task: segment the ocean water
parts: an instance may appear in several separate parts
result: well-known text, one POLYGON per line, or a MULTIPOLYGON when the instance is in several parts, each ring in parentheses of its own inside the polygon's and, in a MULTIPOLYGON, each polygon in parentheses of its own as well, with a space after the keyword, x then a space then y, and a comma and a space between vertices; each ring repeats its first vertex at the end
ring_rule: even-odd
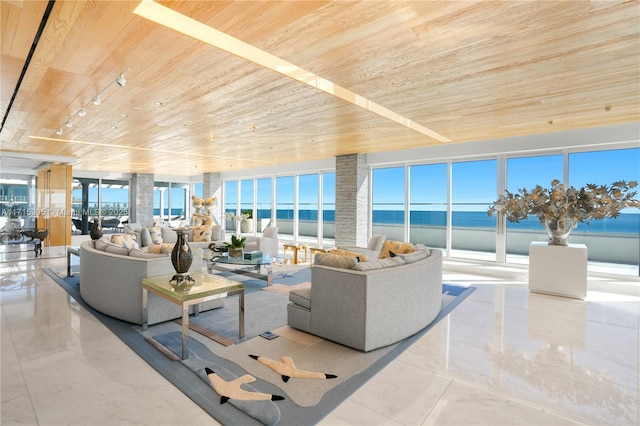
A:
MULTIPOLYGON (((640 213, 622 213, 616 219, 608 218, 600 220, 593 220, 589 224, 580 223, 574 232, 589 232, 620 233, 640 235, 640 213)), ((485 211, 477 212, 452 212, 452 226, 457 227, 496 228, 496 218, 488 216, 485 211)), ((446 226, 446 212, 438 211, 414 211, 409 214, 412 226, 446 226)), ((404 212, 391 210, 373 210, 373 224, 389 224, 402 225, 404 221, 404 212)), ((536 217, 532 217, 527 220, 516 223, 508 223, 509 229, 532 230, 539 230, 541 226, 536 217)), ((316 210, 299 210, 300 220, 317 221, 318 214, 316 210)), ((286 220, 293 220, 293 209, 282 209, 277 211, 277 219, 286 220)), ((325 221, 330 222, 335 221, 335 210, 324 210, 325 221)), ((258 218, 268 218, 270 214, 269 210, 258 210, 258 218)))

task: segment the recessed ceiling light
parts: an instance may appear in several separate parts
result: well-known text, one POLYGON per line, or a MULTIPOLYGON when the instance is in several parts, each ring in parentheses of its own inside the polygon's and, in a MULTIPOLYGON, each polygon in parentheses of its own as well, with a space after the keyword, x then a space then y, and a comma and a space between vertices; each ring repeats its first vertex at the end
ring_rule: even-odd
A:
POLYGON ((153 104, 156 106, 165 106, 166 104, 166 103, 161 101, 157 101, 153 104))

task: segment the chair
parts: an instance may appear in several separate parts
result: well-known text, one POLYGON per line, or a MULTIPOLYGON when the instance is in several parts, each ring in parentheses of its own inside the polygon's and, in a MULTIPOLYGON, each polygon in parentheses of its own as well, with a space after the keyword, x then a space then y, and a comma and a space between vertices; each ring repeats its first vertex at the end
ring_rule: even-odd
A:
POLYGON ((266 255, 277 257, 279 248, 278 235, 278 228, 273 226, 267 226, 264 231, 262 236, 257 237, 255 236, 247 236, 244 251, 262 251, 266 255))
POLYGON ((379 255, 383 245, 387 237, 379 234, 372 235, 367 244, 367 247, 349 246, 340 246, 336 248, 346 250, 366 255, 368 259, 373 260, 377 259, 379 255))

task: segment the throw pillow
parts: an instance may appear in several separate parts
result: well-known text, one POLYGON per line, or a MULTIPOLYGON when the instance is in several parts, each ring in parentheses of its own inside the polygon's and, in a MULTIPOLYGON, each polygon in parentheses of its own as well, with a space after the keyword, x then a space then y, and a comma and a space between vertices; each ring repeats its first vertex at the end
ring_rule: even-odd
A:
POLYGON ((391 257, 391 251, 394 255, 403 254, 407 254, 415 251, 414 245, 410 243, 399 242, 397 241, 388 240, 384 242, 378 258, 380 259, 387 258, 391 257))
POLYGON ((150 227, 149 229, 148 227, 149 234, 150 232, 151 242, 154 244, 162 244, 163 242, 162 232, 160 227, 150 227))
POLYGON ((212 227, 209 225, 201 225, 193 227, 193 242, 205 242, 212 241, 212 227))
POLYGON ((136 241, 134 235, 130 234, 122 234, 120 235, 112 235, 111 239, 111 243, 121 247, 124 247, 129 249, 134 248, 140 248, 136 241))
POLYGON ((153 254, 159 254, 170 255, 173 249, 174 244, 165 243, 163 244, 151 244, 148 249, 148 253, 153 254))
POLYGON ((150 232, 148 228, 143 228, 140 232, 141 236, 141 242, 143 247, 147 247, 153 243, 152 238, 150 232))
POLYGON ((222 229, 221 225, 212 225, 211 228, 211 241, 220 241, 224 240, 224 239, 221 234, 222 229))
POLYGON ((314 264, 317 265, 329 266, 338 268, 351 269, 356 265, 357 261, 355 257, 339 255, 328 253, 316 253, 314 260, 314 264))
POLYGON ((333 249, 329 251, 329 253, 339 255, 354 257, 359 261, 357 262, 366 262, 368 261, 368 257, 366 255, 359 253, 346 250, 338 249, 333 249))
POLYGON ((163 243, 175 243, 177 240, 177 234, 174 229, 164 226, 166 227, 161 227, 161 231, 163 243))

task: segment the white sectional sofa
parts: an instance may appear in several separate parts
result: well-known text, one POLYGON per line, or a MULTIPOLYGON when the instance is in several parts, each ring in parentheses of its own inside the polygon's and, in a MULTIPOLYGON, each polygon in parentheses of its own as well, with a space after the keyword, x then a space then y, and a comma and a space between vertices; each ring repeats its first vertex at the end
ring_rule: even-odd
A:
MULTIPOLYGON (((155 276, 174 274, 175 270, 168 255, 153 255, 134 248, 128 249, 123 247, 105 246, 104 240, 84 241, 80 247, 80 292, 83 299, 96 310, 110 316, 135 324, 142 324, 142 279, 155 276)), ((148 323, 153 324, 181 317, 181 308, 149 292, 148 297, 148 323)), ((192 249, 194 259, 189 270, 202 272, 202 249, 192 249)), ((217 299, 203 304, 201 311, 224 306, 224 299, 217 299)))
POLYGON ((339 267, 321 265, 322 253, 317 254, 311 272, 311 289, 293 289, 289 295, 288 324, 297 329, 366 352, 395 343, 416 333, 431 323, 440 312, 442 300, 442 253, 438 250, 425 249, 391 258, 368 261, 356 264, 355 258, 339 267))

